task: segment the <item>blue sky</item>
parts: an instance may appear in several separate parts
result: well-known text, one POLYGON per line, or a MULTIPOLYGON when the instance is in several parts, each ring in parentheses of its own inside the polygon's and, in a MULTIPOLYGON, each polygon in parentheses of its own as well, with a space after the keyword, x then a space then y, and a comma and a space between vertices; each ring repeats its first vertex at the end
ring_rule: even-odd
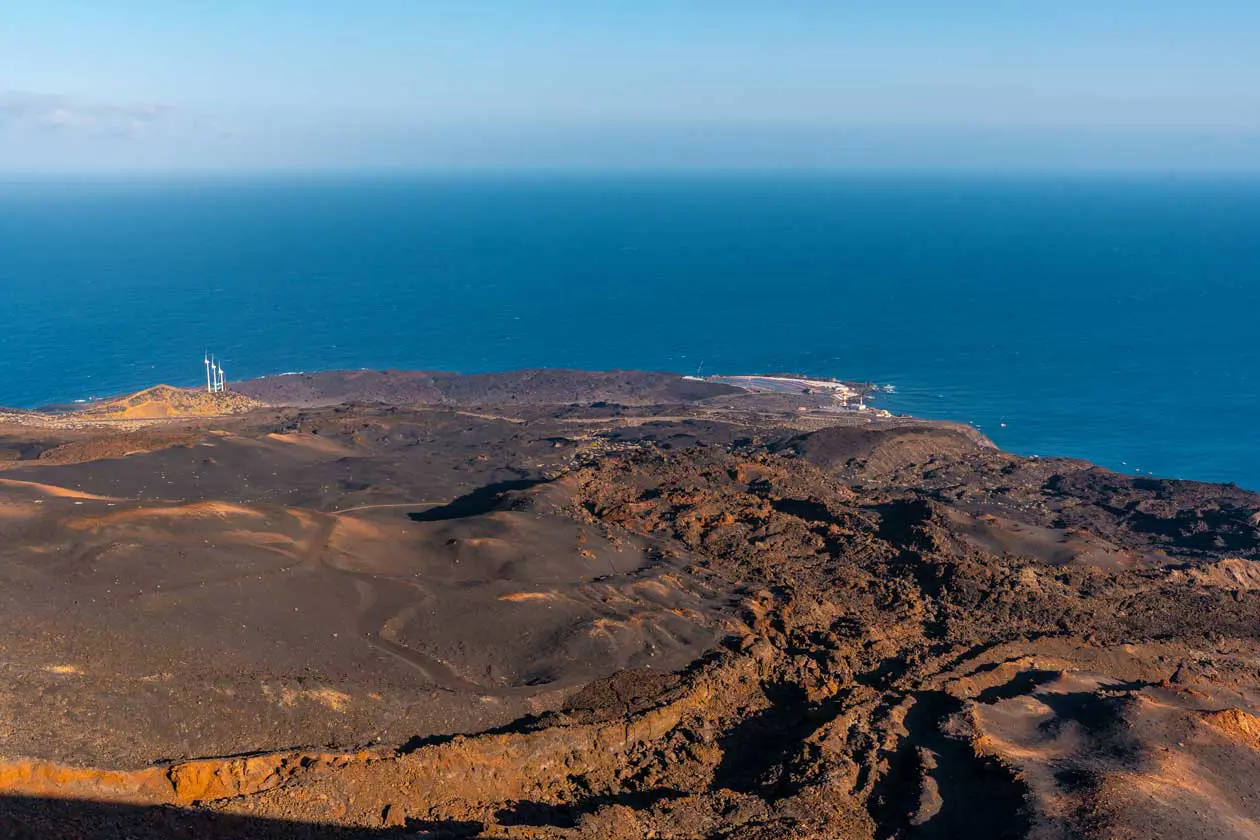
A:
POLYGON ((0 5, 0 171, 184 170, 415 168, 459 169, 646 168, 1260 170, 1260 2, 1142 0, 805 2, 789 0, 583 0, 251 0, 4 0, 0 5))

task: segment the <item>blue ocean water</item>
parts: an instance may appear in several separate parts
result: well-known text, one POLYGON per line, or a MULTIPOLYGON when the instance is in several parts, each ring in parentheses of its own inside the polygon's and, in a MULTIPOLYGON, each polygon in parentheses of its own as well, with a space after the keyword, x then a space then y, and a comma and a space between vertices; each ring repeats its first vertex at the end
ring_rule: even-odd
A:
POLYGON ((127 391, 158 382, 193 386, 203 380, 202 350, 219 352, 232 379, 285 371, 367 367, 446 369, 470 372, 537 366, 640 368, 712 373, 794 371, 895 384, 882 404, 896 411, 973 422, 1005 448, 1021 453, 1080 456, 1123 471, 1222 481, 1260 489, 1260 450, 1253 424, 1260 415, 1260 181, 1218 179, 785 176, 536 176, 512 176, 0 181, 0 405, 32 406, 127 391))

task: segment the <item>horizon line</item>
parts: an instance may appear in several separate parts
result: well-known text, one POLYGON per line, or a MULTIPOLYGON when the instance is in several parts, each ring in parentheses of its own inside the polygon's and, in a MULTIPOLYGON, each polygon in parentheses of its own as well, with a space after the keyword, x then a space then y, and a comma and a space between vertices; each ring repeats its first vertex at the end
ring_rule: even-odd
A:
POLYGON ((580 177, 616 176, 637 177, 722 177, 737 176, 806 178, 813 177, 1051 177, 1060 178, 1083 177, 1222 179, 1260 179, 1260 167, 1219 168, 1177 167, 1023 167, 1017 166, 989 167, 817 167, 761 166, 678 167, 668 166, 537 166, 471 167, 378 165, 353 167, 314 166, 306 167, 193 168, 33 169, 0 170, 0 180, 100 179, 105 180, 167 180, 181 178, 201 178, 221 180, 240 180, 260 178, 423 177, 580 177))

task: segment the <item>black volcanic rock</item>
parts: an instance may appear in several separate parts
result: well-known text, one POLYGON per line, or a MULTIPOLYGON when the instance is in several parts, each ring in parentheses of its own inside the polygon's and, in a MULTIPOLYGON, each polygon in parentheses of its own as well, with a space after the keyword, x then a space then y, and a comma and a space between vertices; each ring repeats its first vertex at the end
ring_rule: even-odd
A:
POLYGON ((910 467, 924 467, 995 449, 994 445, 972 428, 958 424, 931 424, 918 423, 890 427, 870 426, 836 426, 794 437, 774 447, 772 451, 791 452, 826 470, 846 475, 874 476, 892 473, 910 467))
POLYGON ((585 404, 599 402, 635 405, 696 402, 707 398, 744 393, 733 386, 687 379, 673 374, 626 371, 599 372, 543 369, 469 375, 419 371, 342 371, 274 376, 233 384, 233 390, 267 404, 291 406, 331 405, 354 401, 400 405, 417 404, 473 405, 509 403, 538 405, 585 404))
POLYGON ((0 424, 0 755, 0 835, 20 837, 431 836, 551 838, 1250 837, 1260 808, 1260 496, 1229 486, 1122 476, 1077 460, 1014 457, 966 426, 838 411, 825 400, 785 394, 757 395, 664 374, 524 371, 467 377, 431 372, 347 372, 263 378, 238 387, 267 406, 236 416, 71 425, 0 424))

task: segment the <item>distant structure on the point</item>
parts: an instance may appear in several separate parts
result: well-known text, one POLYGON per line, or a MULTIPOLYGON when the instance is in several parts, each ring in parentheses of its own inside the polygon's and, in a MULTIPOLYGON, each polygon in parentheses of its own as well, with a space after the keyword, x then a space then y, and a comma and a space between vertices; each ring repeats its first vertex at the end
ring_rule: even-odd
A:
POLYGON ((204 362, 206 371, 207 389, 208 393, 218 393, 226 390, 226 380, 224 371, 216 357, 207 352, 204 356, 204 362))

